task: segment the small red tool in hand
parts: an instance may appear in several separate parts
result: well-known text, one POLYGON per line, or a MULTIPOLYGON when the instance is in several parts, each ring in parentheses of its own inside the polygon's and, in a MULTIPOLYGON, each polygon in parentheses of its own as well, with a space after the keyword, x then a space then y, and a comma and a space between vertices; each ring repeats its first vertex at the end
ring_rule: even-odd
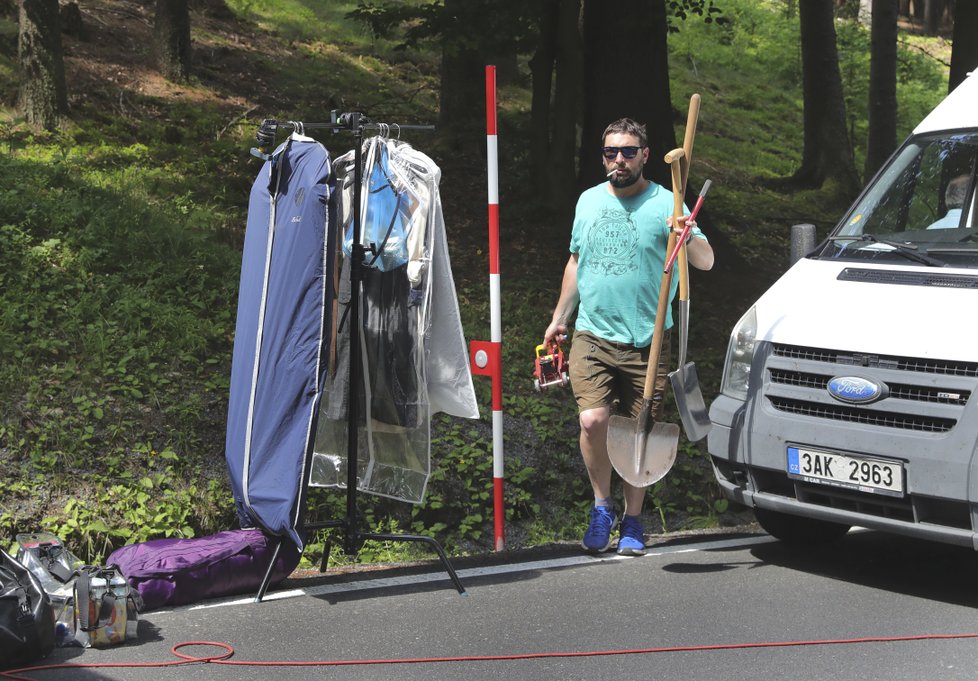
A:
POLYGON ((536 353, 534 379, 534 387, 538 392, 554 385, 566 386, 570 383, 567 361, 559 343, 552 341, 549 345, 543 344, 536 346, 536 353))

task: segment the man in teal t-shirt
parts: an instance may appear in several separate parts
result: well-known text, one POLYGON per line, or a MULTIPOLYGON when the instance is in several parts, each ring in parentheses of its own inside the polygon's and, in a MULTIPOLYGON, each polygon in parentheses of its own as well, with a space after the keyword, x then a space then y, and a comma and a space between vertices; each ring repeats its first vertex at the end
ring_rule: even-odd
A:
MULTIPOLYGON (((602 137, 602 154, 608 181, 584 191, 577 202, 568 260, 563 277, 560 296, 543 342, 566 338, 569 320, 576 307, 578 311, 570 354, 570 377, 579 411, 581 429, 580 446, 595 497, 582 547, 594 554, 608 550, 618 519, 611 492, 613 466, 609 460, 606 442, 609 418, 615 405, 623 413, 635 415, 641 404, 673 209, 673 193, 642 176, 649 156, 645 127, 625 117, 609 125, 602 137)), ((624 505, 617 553, 638 556, 645 552, 644 531, 640 518, 646 489, 623 482, 624 505)), ((688 264, 706 271, 713 266, 714 253, 702 232, 694 226, 687 248, 688 264)), ((665 387, 665 371, 659 370, 662 378, 655 387, 653 417, 657 417, 665 387)), ((663 340, 660 368, 668 363, 667 334, 663 340)), ((668 330, 672 327, 671 309, 663 327, 668 330)), ((671 297, 678 283, 674 278, 671 297)))

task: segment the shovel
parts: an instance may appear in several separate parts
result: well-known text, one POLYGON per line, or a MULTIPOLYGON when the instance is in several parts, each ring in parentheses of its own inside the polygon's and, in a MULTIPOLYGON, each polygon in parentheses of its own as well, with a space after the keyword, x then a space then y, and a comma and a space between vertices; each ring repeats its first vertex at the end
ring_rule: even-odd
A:
MULTIPOLYGON (((614 415, 609 420, 607 440, 608 455, 613 466, 624 481, 636 487, 647 487, 662 479, 674 464, 677 454, 680 429, 678 425, 653 421, 651 417, 654 387, 657 378, 662 338, 670 295, 671 281, 671 270, 664 270, 662 279, 641 407, 637 418, 614 415)), ((666 162, 670 163, 674 188, 674 221, 683 215, 682 194, 677 190, 681 183, 683 149, 679 148, 666 155, 666 162)), ((674 250, 677 239, 675 232, 670 229, 666 251, 667 255, 674 250)))
POLYGON ((686 236, 700 208, 711 183, 708 179, 702 188, 695 206, 687 220, 683 233, 679 236, 679 242, 666 264, 666 270, 670 269, 675 259, 679 275, 679 355, 678 368, 668 375, 682 423, 688 439, 693 442, 698 441, 707 435, 712 425, 700 388, 696 368, 692 362, 686 363, 688 340, 689 302, 688 265, 686 255, 686 236))

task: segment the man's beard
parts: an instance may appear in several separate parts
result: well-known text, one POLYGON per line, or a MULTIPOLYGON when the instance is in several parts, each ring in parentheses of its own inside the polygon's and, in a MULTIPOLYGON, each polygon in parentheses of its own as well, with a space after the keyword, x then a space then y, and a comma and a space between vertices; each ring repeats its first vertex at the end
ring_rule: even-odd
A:
POLYGON ((625 188, 633 185, 639 180, 642 175, 642 167, 633 172, 626 167, 624 170, 625 174, 616 171, 609 179, 612 186, 616 188, 625 188))

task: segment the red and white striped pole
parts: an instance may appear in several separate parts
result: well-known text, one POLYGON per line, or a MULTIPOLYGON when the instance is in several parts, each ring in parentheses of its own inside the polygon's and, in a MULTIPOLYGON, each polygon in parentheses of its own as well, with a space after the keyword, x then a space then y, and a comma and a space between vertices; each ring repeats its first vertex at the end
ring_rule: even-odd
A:
POLYGON ((499 247, 498 164, 496 113, 496 66, 488 65, 486 69, 487 164, 488 184, 488 208, 491 330, 491 342, 471 341, 470 346, 470 359, 473 373, 492 376, 494 515, 495 551, 504 550, 504 525, 505 515, 503 487, 504 474, 503 455, 503 432, 501 346, 502 337, 501 326, 499 247))

